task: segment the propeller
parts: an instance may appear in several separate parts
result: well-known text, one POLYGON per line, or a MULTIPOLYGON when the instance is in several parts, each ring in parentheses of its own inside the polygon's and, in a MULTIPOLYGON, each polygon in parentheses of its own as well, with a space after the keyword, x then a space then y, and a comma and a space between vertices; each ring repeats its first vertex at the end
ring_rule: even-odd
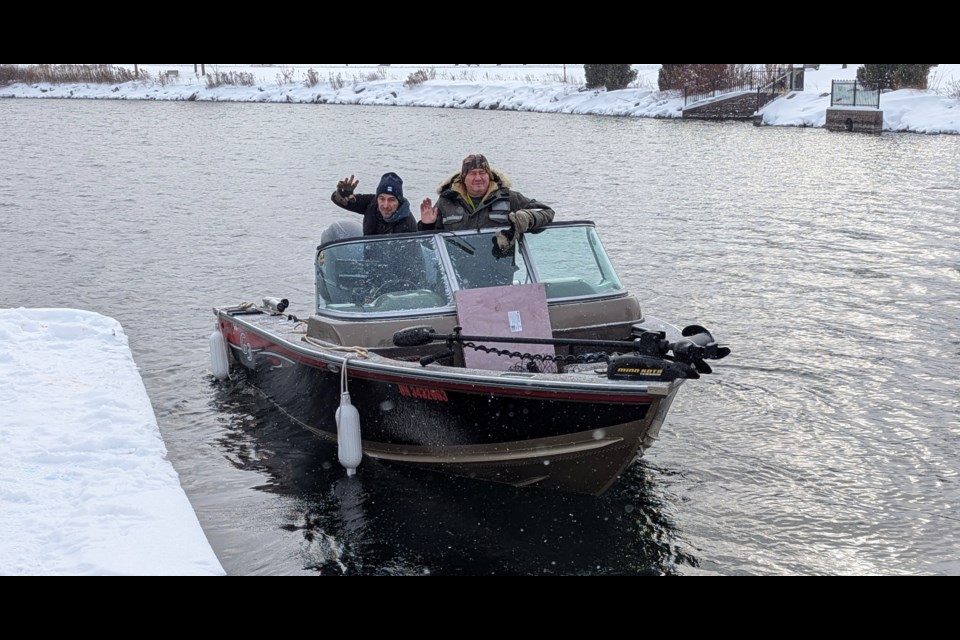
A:
POLYGON ((699 373, 706 374, 712 373, 712 368, 703 360, 710 359, 716 360, 724 358, 732 352, 729 348, 719 346, 709 330, 699 325, 689 325, 682 330, 681 334, 685 338, 675 342, 671 346, 676 361, 692 364, 699 373))

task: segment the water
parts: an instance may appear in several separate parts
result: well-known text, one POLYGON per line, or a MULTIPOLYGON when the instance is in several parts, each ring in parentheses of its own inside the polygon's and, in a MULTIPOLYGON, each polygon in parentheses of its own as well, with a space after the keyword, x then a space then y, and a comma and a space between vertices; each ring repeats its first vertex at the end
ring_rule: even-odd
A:
POLYGON ((899 134, 872 136, 744 125, 502 112, 316 105, 0 100, 0 307, 68 307, 94 310, 120 320, 128 334, 174 466, 223 567, 232 575, 480 574, 960 574, 958 461, 960 449, 960 137, 899 134), (292 312, 305 316, 313 302, 312 258, 322 227, 335 220, 357 219, 328 201, 337 180, 353 173, 371 191, 384 171, 397 171, 414 206, 472 152, 484 153, 525 194, 553 205, 559 219, 594 219, 624 283, 638 294, 645 311, 680 324, 703 324, 734 351, 710 376, 685 384, 653 449, 609 492, 599 499, 522 490, 408 470, 365 459, 356 478, 347 480, 333 448, 304 433, 242 383, 217 384, 211 376, 207 339, 214 326, 212 307, 274 296, 290 298, 292 312))

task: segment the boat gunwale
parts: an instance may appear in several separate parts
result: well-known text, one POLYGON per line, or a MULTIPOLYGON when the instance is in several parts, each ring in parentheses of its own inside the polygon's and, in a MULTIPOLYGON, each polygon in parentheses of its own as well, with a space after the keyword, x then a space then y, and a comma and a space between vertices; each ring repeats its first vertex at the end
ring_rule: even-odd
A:
MULTIPOLYGON (((450 367, 434 363, 425 367, 416 362, 392 359, 366 349, 367 358, 355 357, 358 351, 351 352, 350 348, 316 339, 312 342, 304 340, 305 334, 295 343, 282 334, 250 322, 248 318, 232 315, 224 309, 216 309, 218 318, 251 330, 261 338, 288 352, 293 356, 305 359, 304 365, 339 369, 349 357, 348 375, 359 378, 375 377, 379 379, 395 378, 387 381, 402 384, 427 384, 431 386, 453 386, 474 387, 481 385, 516 392, 546 392, 551 395, 577 393, 591 396, 595 401, 644 402, 668 395, 672 389, 682 384, 683 378, 670 382, 615 380, 579 372, 555 373, 534 373, 531 377, 517 376, 515 372, 450 367)), ((286 322, 286 316, 257 315, 286 322)), ((555 397, 559 401, 579 401, 584 399, 555 397)))

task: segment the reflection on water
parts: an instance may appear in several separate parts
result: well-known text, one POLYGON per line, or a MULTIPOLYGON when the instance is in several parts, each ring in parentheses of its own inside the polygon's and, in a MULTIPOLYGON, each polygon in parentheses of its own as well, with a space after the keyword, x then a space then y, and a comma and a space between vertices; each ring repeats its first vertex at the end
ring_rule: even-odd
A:
POLYGON ((598 498, 525 489, 440 474, 365 458, 357 476, 349 477, 337 461, 336 445, 319 440, 288 419, 274 404, 243 381, 242 377, 215 386, 212 409, 230 418, 219 443, 237 469, 260 472, 267 480, 256 489, 292 498, 282 528, 297 537, 304 569, 323 575, 653 575, 676 573, 678 563, 696 567, 697 560, 670 543, 676 536, 651 491, 644 463, 636 464, 614 489, 598 498))

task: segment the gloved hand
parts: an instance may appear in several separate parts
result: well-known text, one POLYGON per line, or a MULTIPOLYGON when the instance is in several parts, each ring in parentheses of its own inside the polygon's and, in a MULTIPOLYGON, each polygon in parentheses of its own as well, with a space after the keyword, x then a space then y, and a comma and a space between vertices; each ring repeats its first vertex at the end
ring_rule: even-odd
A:
POLYGON ((492 253, 495 258, 501 258, 512 254, 512 250, 515 240, 515 234, 511 231, 497 231, 493 237, 493 246, 492 253))
POLYGON ((350 197, 353 193, 359 182, 359 180, 355 179, 354 174, 349 177, 342 180, 337 183, 337 190, 340 196, 344 198, 350 197))
POLYGON ((536 220, 534 215, 530 210, 521 209, 514 212, 509 213, 509 218, 516 232, 516 233, 523 234, 530 228, 535 225, 536 220))

